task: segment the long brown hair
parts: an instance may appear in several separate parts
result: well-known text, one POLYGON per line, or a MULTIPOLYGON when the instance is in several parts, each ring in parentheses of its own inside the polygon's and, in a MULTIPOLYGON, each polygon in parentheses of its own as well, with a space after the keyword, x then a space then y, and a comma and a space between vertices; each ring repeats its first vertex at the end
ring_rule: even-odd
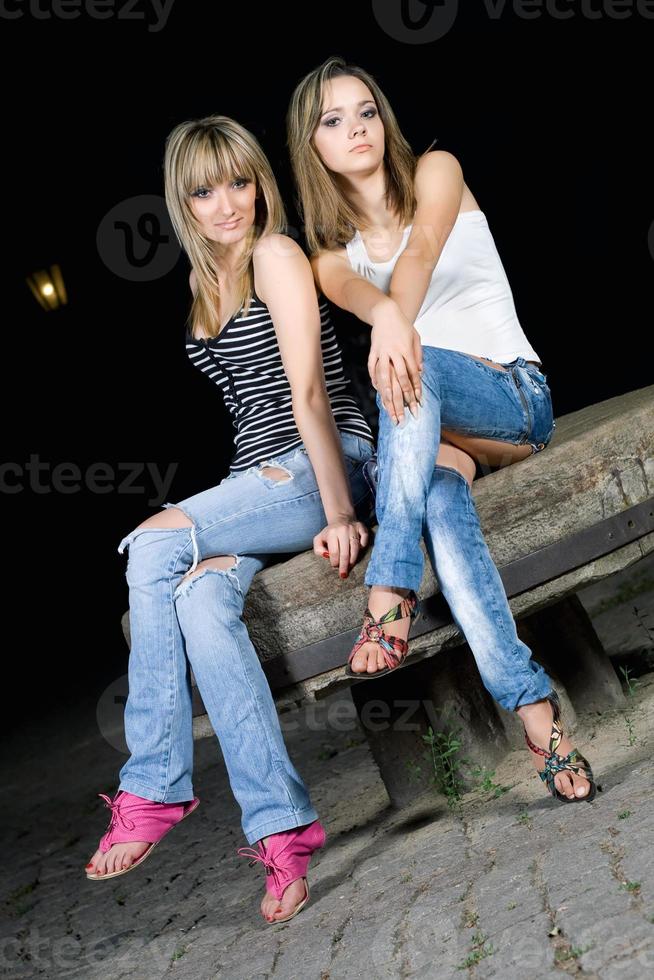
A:
POLYGON ((254 290, 252 254, 258 240, 265 234, 285 232, 286 217, 280 194, 270 165, 259 143, 251 133, 233 119, 219 115, 212 115, 199 120, 190 120, 177 125, 167 137, 164 161, 165 198, 172 223, 179 241, 189 258, 196 277, 197 287, 189 316, 189 324, 194 337, 201 332, 211 337, 219 335, 221 318, 221 299, 215 259, 215 243, 204 235, 188 201, 191 193, 203 185, 209 187, 238 176, 253 181, 257 189, 254 223, 249 230, 243 256, 236 270, 239 307, 249 309, 254 290))
POLYGON ((314 145, 313 137, 321 115, 324 87, 333 77, 351 76, 359 79, 367 85, 376 103, 385 132, 384 168, 386 181, 386 205, 406 225, 410 223, 415 211, 414 181, 417 158, 401 132, 393 110, 374 78, 362 68, 347 64, 341 57, 331 57, 299 82, 292 95, 286 118, 288 147, 298 196, 298 209, 304 219, 306 239, 311 253, 344 245, 352 238, 357 228, 365 227, 365 220, 358 210, 347 198, 339 186, 333 173, 326 167, 314 145))

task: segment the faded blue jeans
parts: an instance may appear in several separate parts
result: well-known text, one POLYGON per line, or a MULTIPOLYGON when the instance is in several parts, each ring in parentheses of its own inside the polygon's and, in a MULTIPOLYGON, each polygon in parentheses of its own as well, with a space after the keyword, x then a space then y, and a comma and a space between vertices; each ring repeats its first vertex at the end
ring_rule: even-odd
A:
MULTIPOLYGON (((276 832, 309 823, 317 818, 304 784, 288 756, 270 688, 242 618, 245 596, 255 573, 273 561, 271 556, 311 550, 314 537, 327 523, 313 469, 304 446, 223 478, 221 484, 168 507, 177 507, 194 523, 188 528, 137 528, 120 541, 119 553, 129 546, 126 576, 129 587, 131 646, 128 668, 129 693, 123 718, 130 757, 120 770, 120 789, 161 803, 192 800, 193 737, 190 666, 223 754, 231 787, 242 812, 242 827, 249 844, 276 832), (204 558, 235 555, 235 564, 227 570, 205 569, 181 582, 204 558), (276 480, 262 471, 269 465, 286 469, 287 479, 276 480)), ((361 437, 341 431, 340 436, 357 518, 367 524, 373 511, 373 495, 362 468, 375 452, 372 444, 361 437)))
POLYGON ((424 566, 420 540, 423 535, 434 573, 456 623, 473 652, 483 683, 495 699, 507 710, 542 699, 553 690, 544 669, 531 660, 531 652, 518 636, 503 584, 485 541, 470 488, 464 476, 454 469, 434 464, 439 450, 441 429, 516 444, 530 444, 534 453, 546 448, 555 429, 551 398, 545 375, 533 364, 520 357, 502 366, 509 368, 504 372, 461 352, 423 346, 423 404, 416 420, 406 406, 403 420, 395 427, 377 394, 377 404, 380 409, 376 472, 374 459, 366 468, 377 484, 376 511, 378 526, 364 584, 419 590, 424 566))

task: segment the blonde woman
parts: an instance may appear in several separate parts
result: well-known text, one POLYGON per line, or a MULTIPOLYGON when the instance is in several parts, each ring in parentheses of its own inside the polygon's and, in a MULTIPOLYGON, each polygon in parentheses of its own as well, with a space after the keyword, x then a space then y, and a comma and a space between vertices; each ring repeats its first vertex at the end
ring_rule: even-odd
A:
POLYGON ((483 212, 465 182, 458 162, 450 153, 435 151, 416 157, 401 132, 389 102, 370 73, 332 57, 300 81, 293 94, 287 115, 288 143, 316 281, 328 298, 372 327, 369 369, 379 408, 377 514, 379 527, 364 581, 372 588, 362 630, 349 656, 348 675, 369 679, 402 666, 408 651, 407 638, 423 573, 422 534, 442 592, 473 653, 485 686, 502 707, 519 712, 533 759, 550 793, 563 802, 591 800, 596 792, 591 769, 561 732, 558 700, 547 675, 518 636, 501 580, 484 541, 470 489, 476 462, 503 466, 545 449, 554 430, 550 392, 538 358, 518 321, 509 284, 483 212))
MULTIPOLYGON (((86 869, 92 880, 109 879, 136 868, 170 829, 199 805, 192 786, 193 754, 190 665, 224 756, 232 789, 242 811, 242 827, 249 846, 238 852, 266 866, 266 889, 260 910, 268 922, 287 921, 308 902, 306 871, 311 855, 326 838, 302 779, 288 757, 271 692, 242 618, 244 598, 255 573, 276 555, 309 550, 325 555, 344 578, 366 544, 373 498, 362 468, 374 453, 372 434, 348 387, 326 303, 319 303, 308 258, 285 232, 285 213, 270 166, 254 136, 232 119, 218 115, 177 125, 165 143, 165 188, 167 204, 179 240, 190 260, 193 300, 185 344, 190 361, 218 388, 233 418, 235 449, 229 473, 221 483, 150 516, 120 542, 119 553, 130 547, 126 573, 129 586, 131 638, 125 729, 131 756, 123 766, 115 799, 101 793, 112 813, 112 822, 86 869)), ((190 406, 172 409, 188 425, 202 425, 209 454, 214 452, 213 419, 198 418, 190 406)))

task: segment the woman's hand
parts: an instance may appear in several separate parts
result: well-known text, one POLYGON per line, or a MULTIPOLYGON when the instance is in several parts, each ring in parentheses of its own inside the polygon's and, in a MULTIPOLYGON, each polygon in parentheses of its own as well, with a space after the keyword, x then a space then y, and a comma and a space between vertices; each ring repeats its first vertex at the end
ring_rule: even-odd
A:
POLYGON ((350 517, 345 516, 330 523, 314 537, 313 542, 314 553, 330 559, 332 567, 339 569, 340 578, 346 578, 351 567, 357 562, 361 548, 365 548, 368 542, 369 532, 365 524, 357 520, 354 516, 350 517))
POLYGON ((371 346, 368 361, 368 370, 373 385, 380 395, 383 405, 395 423, 404 417, 404 404, 408 405, 413 415, 417 417, 417 403, 421 400, 422 392, 420 375, 423 367, 422 348, 419 333, 394 302, 382 305, 375 317, 371 333, 371 346))

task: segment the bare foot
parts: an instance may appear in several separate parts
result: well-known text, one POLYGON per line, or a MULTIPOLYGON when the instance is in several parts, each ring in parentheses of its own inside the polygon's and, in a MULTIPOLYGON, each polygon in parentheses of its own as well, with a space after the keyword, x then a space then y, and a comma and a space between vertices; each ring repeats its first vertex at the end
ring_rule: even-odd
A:
MULTIPOLYGON (((553 709, 550 701, 544 700, 535 703, 521 706, 517 708, 517 712, 520 716, 531 741, 548 752, 553 718, 553 709)), ((554 783, 560 793, 570 799, 587 796, 590 790, 590 783, 588 779, 567 770, 555 775, 554 783)), ((564 735, 556 751, 557 755, 565 757, 574 747, 568 738, 564 735)), ((529 750, 539 772, 544 769, 544 757, 529 750)))
MULTIPOLYGON (((306 894, 305 882, 303 878, 295 881, 288 885, 284 891, 280 901, 266 891, 261 903, 261 912, 268 922, 273 922, 282 919, 291 914, 304 898, 306 894)), ((262 843, 266 846, 269 838, 262 838, 262 843)))
POLYGON ((84 870, 89 874, 109 874, 131 866, 150 846, 152 842, 128 842, 115 844, 105 853, 98 849, 84 870))
MULTIPOLYGON (((410 589, 392 589, 381 586, 371 586, 368 607, 373 617, 377 620, 396 605, 409 594, 410 589)), ((377 643, 366 642, 357 652, 350 665, 353 672, 374 673, 385 668, 386 664, 381 647, 377 643)), ((407 639, 412 618, 408 615, 383 626, 387 635, 396 636, 404 640, 407 639)))

